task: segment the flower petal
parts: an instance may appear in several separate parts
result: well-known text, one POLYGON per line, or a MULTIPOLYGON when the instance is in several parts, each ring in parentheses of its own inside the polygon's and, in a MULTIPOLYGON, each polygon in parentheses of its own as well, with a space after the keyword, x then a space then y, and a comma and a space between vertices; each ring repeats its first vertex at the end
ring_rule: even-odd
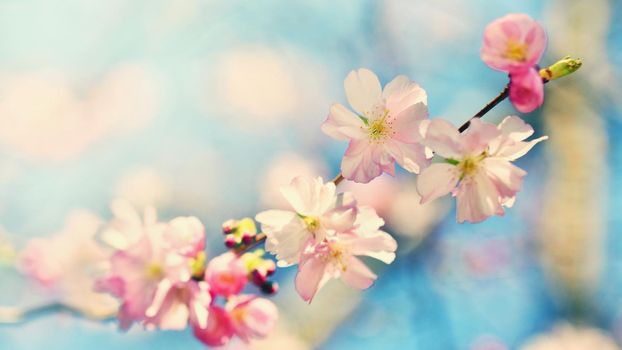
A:
POLYGON ((380 176, 383 171, 383 165, 376 161, 374 158, 376 152, 374 148, 379 147, 376 145, 372 145, 366 140, 352 140, 342 160, 341 169, 344 178, 360 183, 367 183, 376 177, 380 176))
POLYGON ((538 108, 544 102, 544 88, 542 79, 536 69, 530 69, 523 72, 511 74, 510 77, 510 82, 509 99, 517 110, 523 113, 528 113, 538 108))
POLYGON ((335 104, 330 107, 330 112, 326 121, 322 124, 321 129, 324 133, 338 140, 359 139, 365 137, 364 124, 360 118, 341 104, 335 104))
POLYGON ((421 204, 425 203, 449 193, 455 188, 459 180, 460 172, 456 166, 445 163, 437 163, 431 165, 420 173, 417 179, 417 190, 421 196, 421 204))
POLYGON ((456 159, 462 156, 462 142, 460 134, 455 126, 445 120, 439 119, 434 119, 424 124, 425 126, 423 133, 424 137, 422 141, 422 144, 430 148, 437 154, 443 157, 456 159))
POLYGON ((370 287, 376 279, 377 275, 372 272, 364 263, 357 258, 352 255, 346 262, 347 266, 346 270, 342 273, 341 277, 345 283, 354 288, 359 289, 366 289, 370 287))
POLYGON ((327 265, 327 260, 320 258, 312 257, 300 263, 295 280, 295 287, 299 295, 306 301, 311 302, 314 296, 320 288, 320 285, 324 276, 327 265))
POLYGON ((467 221, 474 223, 480 222, 493 215, 504 215, 504 210, 500 203, 500 195, 496 188, 492 182, 483 171, 474 174, 470 179, 463 180, 454 193, 457 200, 457 221, 461 223, 467 221))
POLYGON ((356 71, 351 71, 346 78, 344 82, 344 86, 347 98, 350 104, 358 113, 363 114, 372 110, 376 106, 382 103, 382 92, 380 83, 377 76, 371 71, 367 69, 362 68, 356 71))

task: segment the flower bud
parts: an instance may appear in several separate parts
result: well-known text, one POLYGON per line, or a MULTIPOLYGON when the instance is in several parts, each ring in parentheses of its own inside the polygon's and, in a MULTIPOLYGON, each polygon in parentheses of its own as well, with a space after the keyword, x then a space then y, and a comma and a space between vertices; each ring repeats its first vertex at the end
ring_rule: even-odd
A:
POLYGON ((571 56, 566 56, 552 65, 547 68, 542 69, 538 72, 542 78, 550 81, 556 79, 563 77, 572 73, 578 70, 582 65, 582 59, 576 59, 569 57, 571 56))

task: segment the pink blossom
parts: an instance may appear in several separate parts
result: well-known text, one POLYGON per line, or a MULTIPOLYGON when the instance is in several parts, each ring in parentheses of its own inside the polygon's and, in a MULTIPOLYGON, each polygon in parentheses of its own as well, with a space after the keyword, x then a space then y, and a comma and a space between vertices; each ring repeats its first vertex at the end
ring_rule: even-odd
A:
POLYGON ((234 329, 229 315, 224 308, 214 305, 209 308, 207 321, 205 325, 193 324, 193 332, 196 338, 208 346, 221 346, 227 344, 234 335, 234 329))
POLYGON ((375 258, 388 264, 394 260, 397 243, 390 235, 377 229, 376 232, 362 236, 352 233, 341 234, 328 238, 322 242, 318 242, 313 239, 309 240, 302 255, 295 283, 297 291, 303 300, 310 302, 321 287, 330 279, 340 278, 351 287, 358 289, 365 289, 371 286, 377 277, 357 256, 365 255, 375 258))
POLYGON ((537 143, 548 138, 544 136, 530 141, 523 141, 533 133, 533 129, 518 117, 512 116, 505 118, 498 127, 477 119, 472 120, 470 127, 461 135, 456 128, 446 121, 437 119, 430 122, 425 132, 424 144, 429 147, 438 155, 445 158, 446 162, 433 164, 420 174, 417 180, 417 188, 422 197, 421 202, 424 203, 451 192, 457 199, 457 221, 479 222, 493 215, 504 215, 504 207, 512 207, 516 194, 521 188, 525 171, 515 166, 511 162, 524 155, 537 143))
POLYGON ((211 304, 212 300, 208 284, 202 281, 197 281, 191 280, 174 284, 170 280, 166 279, 160 282, 158 286, 151 305, 146 309, 145 314, 146 318, 144 322, 148 328, 155 327, 162 329, 182 330, 186 328, 188 321, 201 327, 207 327, 208 311, 211 304))
POLYGON ((145 232, 138 240, 126 249, 116 251, 111 259, 111 268, 107 276, 99 280, 97 286, 99 290, 108 292, 119 298, 122 303, 119 313, 120 324, 122 328, 129 328, 134 321, 143 321, 146 317, 146 311, 151 305, 158 289, 162 283, 172 285, 191 280, 191 266, 188 259, 167 249, 163 239, 161 227, 153 227, 145 232))
POLYGON ((228 252, 216 257, 211 260, 208 265, 205 274, 205 279, 210 285, 212 292, 226 297, 240 293, 247 283, 248 277, 248 272, 243 262, 237 257, 235 253, 228 252))
POLYGON ((349 144, 342 161, 341 170, 344 178, 365 184, 384 172, 394 175, 395 162, 410 172, 417 173, 428 164, 424 149, 420 144, 419 123, 428 117, 427 102, 427 94, 421 87, 404 76, 397 76, 382 89, 377 76, 368 69, 360 69, 349 73, 344 82, 347 98, 355 113, 340 104, 333 104, 327 119, 322 126, 322 132, 338 140, 348 140, 349 144))
POLYGON ((325 237, 339 231, 347 230, 354 222, 357 212, 356 204, 350 194, 336 195, 336 188, 333 182, 326 183, 320 178, 315 179, 304 177, 295 177, 290 185, 282 187, 281 191, 293 210, 288 211, 282 210, 269 210, 257 214, 256 220, 261 223, 263 232, 267 235, 266 249, 277 256, 279 266, 288 266, 298 263, 301 252, 309 238, 314 238, 320 242, 325 237))
POLYGON ((481 51, 482 60, 489 66, 494 69, 509 73, 510 77, 509 90, 509 99, 518 111, 525 113, 531 112, 540 106, 544 101, 543 82, 538 71, 537 64, 545 49, 547 40, 545 31, 541 25, 524 14, 509 14, 492 22, 486 29, 484 35, 484 41, 481 51))
POLYGON ((203 224, 195 217, 177 217, 169 222, 164 232, 164 240, 168 243, 170 248, 182 255, 189 257, 195 257, 199 252, 203 252, 205 248, 205 230, 203 224))
POLYGON ((544 84, 538 71, 534 68, 531 68, 525 71, 516 72, 510 74, 509 96, 511 102, 517 110, 523 113, 527 113, 531 112, 540 106, 544 100, 544 84))
POLYGON ((245 295, 230 299, 225 307, 230 316, 231 324, 236 335, 246 342, 254 338, 262 338, 268 335, 274 327, 278 316, 278 311, 275 305, 267 299, 254 297, 254 296, 245 295))
POLYGON ((481 49, 481 57, 484 62, 492 68, 503 72, 512 73, 528 70, 534 67, 538 62, 543 54, 546 47, 547 39, 546 34, 542 26, 525 14, 509 14, 494 21, 487 26, 484 33, 484 38, 483 45, 481 49))

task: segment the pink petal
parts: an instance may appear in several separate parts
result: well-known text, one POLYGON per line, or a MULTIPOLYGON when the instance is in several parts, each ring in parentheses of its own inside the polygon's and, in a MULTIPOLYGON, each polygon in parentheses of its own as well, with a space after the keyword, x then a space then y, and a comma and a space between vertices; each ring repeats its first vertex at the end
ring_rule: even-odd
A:
POLYGON ((227 344, 230 340, 234 333, 230 318, 227 313, 223 308, 216 306, 209 307, 207 325, 204 329, 195 325, 193 327, 193 332, 196 338, 208 346, 221 346, 227 344))
POLYGON ((504 135, 515 141, 521 141, 531 136, 534 132, 533 128, 528 124, 523 121, 520 117, 516 116, 507 116, 499 125, 498 127, 504 135))
POLYGON ((382 92, 380 83, 377 76, 371 71, 367 69, 362 68, 356 71, 351 71, 346 78, 344 82, 344 86, 347 98, 350 104, 358 113, 363 114, 373 109, 377 105, 382 104, 382 92))
POLYGON ((419 85, 409 80, 404 76, 398 76, 385 87, 383 94, 386 100, 386 107, 392 116, 396 116, 402 113, 407 109, 415 105, 420 105, 422 110, 419 119, 427 118, 427 93, 419 85))
POLYGON ((494 157, 493 157, 482 160, 482 167, 496 188, 499 195, 503 198, 509 198, 514 197, 517 192, 520 191, 524 177, 527 173, 514 165, 507 160, 494 157))
POLYGON ((341 104, 335 104, 331 106, 328 117, 321 127, 322 131, 328 135, 338 140, 359 139, 365 137, 364 124, 360 118, 341 104))
POLYGON ((499 150, 494 156, 510 160, 515 160, 525 155, 532 148, 538 143, 548 139, 548 136, 542 136, 542 137, 525 142, 516 142, 512 144, 507 145, 499 150))
POLYGON ((479 155, 487 149, 491 141, 500 136, 501 132, 496 125, 485 122, 479 119, 472 119, 467 130, 462 134, 464 147, 464 151, 468 154, 473 155, 479 155))
POLYGON ((510 73, 523 71, 531 68, 538 63, 545 49, 546 43, 546 34, 540 24, 524 14, 509 14, 490 23, 485 29, 483 43, 481 51, 481 58, 490 67, 497 70, 510 73), (524 60, 518 61, 506 56, 509 41, 519 45, 525 45, 526 49, 524 60))
POLYGON ((509 99, 517 110, 523 113, 528 113, 538 108, 544 102, 544 88, 542 79, 536 69, 530 69, 526 71, 510 75, 510 84, 509 99))
POLYGON ((239 294, 246 285, 248 273, 244 264, 234 252, 226 252, 214 258, 208 263, 205 274, 205 281, 209 284, 211 292, 227 297, 232 295, 239 294))
POLYGON ((460 222, 468 221, 473 223, 480 222, 493 215, 503 215, 504 211, 500 203, 500 195, 493 183, 484 172, 480 172, 467 179, 462 181, 454 193, 457 199, 457 221, 460 222))
POLYGON ((377 277, 367 266, 356 257, 352 256, 347 260, 346 265, 347 265, 346 270, 342 273, 341 277, 345 283, 354 288, 359 289, 366 289, 370 287, 376 279, 377 277))
POLYGON ((366 140, 352 140, 342 160, 341 168, 344 178, 360 183, 367 183, 376 177, 380 176, 383 171, 383 166, 374 159, 375 148, 380 147, 377 145, 372 145, 366 140))
POLYGON ((390 116, 388 121, 392 123, 392 128, 394 132, 391 138, 408 143, 420 142, 422 138, 420 122, 428 117, 428 110, 426 105, 422 103, 418 103, 410 106, 401 111, 399 114, 393 114, 390 116))
POLYGON ((459 180, 460 172, 456 166, 445 163, 437 163, 431 165, 420 173, 417 179, 417 190, 421 196, 421 203, 425 203, 449 193, 455 188, 459 180))
POLYGON ((324 183, 320 177, 314 179, 309 177, 299 176, 292 180, 290 185, 281 188, 281 193, 291 205, 294 210, 299 214, 308 216, 309 215, 313 216, 321 214, 330 208, 334 205, 336 188, 333 182, 324 183))
POLYGON ((430 148, 437 154, 443 157, 456 159, 461 157, 463 152, 463 147, 460 133, 458 131, 451 123, 441 119, 432 119, 426 126, 424 132, 424 136, 422 144, 430 148))
POLYGON ((427 159, 424 146, 418 143, 405 143, 398 141, 390 141, 385 144, 387 153, 393 157, 402 168, 412 173, 418 174, 421 170, 425 168, 430 164, 430 160, 427 159))
POLYGON ((364 237, 357 238, 352 241, 351 253, 354 255, 365 255, 379 260, 389 265, 395 258, 395 252, 397 248, 397 243, 393 237, 384 231, 377 231, 375 234, 364 237))
POLYGON ((278 311, 275 305, 267 299, 248 296, 242 296, 237 298, 233 298, 228 301, 226 307, 229 313, 235 333, 244 341, 248 342, 253 338, 261 338, 266 336, 270 333, 274 326, 278 317, 278 311))
POLYGON ((327 260, 323 259, 320 257, 312 257, 301 261, 295 280, 295 287, 299 295, 306 301, 311 302, 314 296, 318 290, 321 282, 324 276, 327 265, 327 260))

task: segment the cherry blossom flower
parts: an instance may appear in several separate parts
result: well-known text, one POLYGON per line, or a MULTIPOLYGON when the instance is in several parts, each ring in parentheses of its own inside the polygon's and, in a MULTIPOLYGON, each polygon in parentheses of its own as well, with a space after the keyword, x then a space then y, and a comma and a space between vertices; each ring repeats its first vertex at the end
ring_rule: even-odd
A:
POLYGON ((107 262, 110 257, 110 252, 95 241, 95 236, 102 224, 102 220, 92 213, 86 210, 75 210, 68 215, 64 226, 61 231, 48 237, 33 238, 27 244, 23 250, 19 252, 16 258, 17 268, 24 274, 44 287, 47 295, 56 301, 95 316, 109 316, 119 307, 118 302, 110 296, 93 291, 93 283, 106 270, 107 262))
POLYGON ((268 335, 274 327, 278 317, 278 311, 275 305, 267 299, 254 297, 255 296, 244 295, 229 300, 225 307, 230 317, 232 327, 236 335, 246 342, 256 338, 262 338, 268 335))
POLYGON ((461 135, 453 125, 445 121, 437 119, 430 122, 427 126, 423 143, 430 148, 438 155, 445 158, 446 162, 433 164, 422 172, 417 179, 417 190, 421 194, 423 203, 450 193, 457 198, 457 221, 479 222, 493 215, 504 215, 504 207, 511 207, 517 193, 521 188, 525 171, 515 166, 511 162, 524 155, 537 143, 548 138, 546 136, 528 141, 523 141, 533 133, 533 129, 518 117, 512 116, 505 118, 498 126, 476 119, 472 120, 469 128, 461 135))
POLYGON ((121 328, 128 329, 134 321, 143 321, 147 316, 146 312, 152 304, 158 290, 162 284, 171 285, 189 281, 192 275, 191 266, 185 257, 167 249, 163 241, 162 232, 154 228, 146 231, 138 241, 124 250, 116 251, 111 259, 111 269, 107 276, 98 281, 97 288, 101 291, 108 292, 120 299, 122 303, 118 316, 121 328))
POLYGON ((196 338, 208 346, 221 346, 226 344, 230 341, 234 334, 234 329, 229 316, 226 310, 220 306, 212 305, 208 311, 207 323, 203 326, 197 324, 193 324, 193 332, 196 338))
POLYGON ((486 28, 484 34, 483 45, 481 49, 481 58, 490 67, 497 70, 508 73, 528 70, 537 64, 544 52, 547 41, 546 34, 542 26, 525 14, 508 14, 490 23, 486 28))
POLYGON ((310 302, 319 289, 330 279, 340 278, 351 287, 358 289, 365 289, 371 286, 377 277, 357 256, 364 255, 373 257, 389 265, 394 259, 397 243, 390 235, 377 229, 375 233, 362 236, 352 233, 338 234, 319 243, 313 239, 309 240, 302 255, 296 280, 296 289, 304 301, 310 302))
POLYGON ((322 241, 324 237, 342 229, 353 223, 356 216, 356 204, 350 194, 336 196, 336 188, 333 182, 326 183, 320 178, 315 179, 304 177, 295 177, 290 185, 282 187, 281 191, 294 211, 276 210, 270 210, 261 212, 256 216, 256 220, 261 223, 263 232, 267 235, 266 250, 276 255, 279 266, 288 266, 298 263, 300 254, 309 238, 314 238, 318 241, 322 241))
POLYGON ((145 323, 148 328, 152 328, 182 330, 186 328, 189 320, 194 325, 201 327, 206 327, 209 309, 212 301, 209 286, 206 282, 191 280, 174 284, 168 279, 164 279, 158 286, 152 302, 145 312, 145 323))
POLYGON ((237 257, 235 253, 227 252, 211 260, 208 265, 205 274, 205 279, 210 285, 212 292, 226 297, 233 295, 239 294, 246 285, 248 278, 248 272, 242 260, 237 257))
POLYGON ((485 31, 483 45, 481 51, 481 59, 492 68, 510 74, 509 94, 510 100, 517 110, 524 113, 532 112, 543 103, 543 83, 537 64, 545 51, 547 39, 546 34, 542 26, 525 14, 509 14, 494 21, 488 25, 485 31))
POLYGON ((344 82, 345 91, 349 102, 356 113, 339 104, 331 106, 329 116, 322 126, 322 132, 338 140, 348 140, 349 144, 341 164, 342 175, 347 179, 362 183, 367 183, 385 172, 394 175, 396 162, 409 172, 418 173, 429 164, 423 147, 420 143, 419 123, 428 117, 427 102, 427 94, 419 85, 411 81, 405 76, 397 76, 382 89, 378 77, 371 71, 364 68, 349 73, 344 82))

